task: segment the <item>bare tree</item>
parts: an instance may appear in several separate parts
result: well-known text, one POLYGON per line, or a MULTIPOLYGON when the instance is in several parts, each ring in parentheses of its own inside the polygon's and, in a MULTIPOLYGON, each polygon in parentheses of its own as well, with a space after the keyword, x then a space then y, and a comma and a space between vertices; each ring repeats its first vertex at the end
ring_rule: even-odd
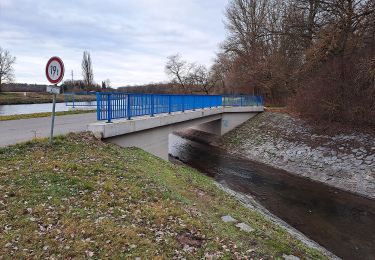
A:
POLYGON ((16 58, 10 54, 8 50, 2 49, 0 46, 0 91, 2 83, 9 83, 13 81, 14 79, 14 71, 13 66, 16 60, 16 58))
POLYGON ((194 64, 189 64, 187 61, 183 60, 180 54, 177 54, 170 56, 167 58, 167 62, 165 68, 166 73, 170 76, 172 77, 172 81, 177 82, 183 89, 185 93, 189 93, 188 89, 189 81, 188 76, 191 70, 194 66, 194 64))
POLYGON ((267 26, 267 22, 269 17, 270 5, 273 4, 271 0, 232 0, 226 10, 226 22, 225 24, 229 32, 229 36, 227 40, 224 44, 224 48, 228 51, 234 52, 239 55, 250 55, 260 51, 263 46, 265 38, 270 35, 269 30, 266 30, 267 26))
POLYGON ((111 87, 111 83, 110 79, 105 79, 107 80, 102 81, 101 86, 102 89, 106 89, 111 87))
POLYGON ((94 77, 93 73, 91 57, 89 52, 88 51, 84 51, 83 55, 82 64, 82 74, 84 82, 85 82, 86 88, 93 85, 94 83, 94 77))
POLYGON ((106 88, 110 88, 111 87, 111 83, 110 79, 106 79, 105 82, 106 88))
POLYGON ((231 86, 227 84, 229 75, 231 70, 232 70, 232 58, 230 54, 231 53, 220 52, 222 53, 218 53, 213 65, 211 68, 212 73, 212 77, 214 77, 217 81, 220 88, 222 88, 222 92, 226 93, 226 92, 230 93, 234 93, 233 88, 229 88, 233 86, 231 86))
POLYGON ((202 91, 209 94, 216 85, 216 83, 220 80, 213 71, 208 69, 204 65, 200 65, 195 63, 190 63, 182 59, 181 54, 177 54, 169 57, 165 69, 166 73, 172 77, 172 82, 176 83, 182 87, 185 93, 192 93, 194 89, 201 89, 197 91, 202 91))
POLYGON ((199 87, 203 90, 202 91, 208 94, 212 91, 219 79, 218 77, 215 77, 213 70, 209 70, 203 65, 195 65, 187 76, 187 78, 190 83, 190 85, 194 86, 199 87))

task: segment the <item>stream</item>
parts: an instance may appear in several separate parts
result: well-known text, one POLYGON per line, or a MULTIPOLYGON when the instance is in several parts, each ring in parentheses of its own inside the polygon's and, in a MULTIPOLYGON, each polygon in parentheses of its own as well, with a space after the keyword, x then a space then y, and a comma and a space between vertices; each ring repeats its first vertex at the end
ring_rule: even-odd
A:
POLYGON ((293 175, 283 170, 276 169, 271 167, 229 154, 221 149, 203 142, 199 142, 195 139, 189 140, 187 136, 182 137, 174 134, 169 136, 169 152, 171 156, 213 178, 218 182, 235 191, 253 196, 255 200, 272 213, 308 237, 343 259, 375 259, 375 201, 333 188, 326 185, 293 175))

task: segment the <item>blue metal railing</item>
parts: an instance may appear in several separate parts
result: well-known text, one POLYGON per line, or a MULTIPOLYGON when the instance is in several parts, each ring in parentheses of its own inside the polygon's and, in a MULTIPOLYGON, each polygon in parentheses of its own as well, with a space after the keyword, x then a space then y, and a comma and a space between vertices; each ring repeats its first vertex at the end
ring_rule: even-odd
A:
POLYGON ((77 107, 95 107, 97 106, 96 97, 96 92, 65 92, 64 95, 64 101, 66 106, 74 108, 77 107), (82 96, 92 96, 92 101, 90 97, 89 99, 91 101, 82 101, 82 96))
POLYGON ((264 104, 264 102, 263 97, 259 96, 238 95, 237 95, 224 95, 223 98, 223 106, 263 106, 264 104))
POLYGON ((202 109, 225 106, 263 106, 263 99, 258 96, 232 96, 210 95, 174 95, 152 94, 138 94, 122 93, 96 92, 97 108, 97 120, 106 120, 110 123, 112 119, 118 119, 125 118, 130 119, 134 117, 148 115, 152 116, 159 114, 177 112, 182 112, 190 110, 202 109))

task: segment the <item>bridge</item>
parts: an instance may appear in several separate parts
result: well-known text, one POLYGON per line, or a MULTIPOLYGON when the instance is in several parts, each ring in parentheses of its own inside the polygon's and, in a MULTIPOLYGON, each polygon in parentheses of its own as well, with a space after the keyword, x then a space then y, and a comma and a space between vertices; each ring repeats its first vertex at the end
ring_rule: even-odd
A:
POLYGON ((230 131, 264 110, 263 98, 256 96, 245 96, 209 95, 164 95, 144 94, 112 93, 98 92, 96 95, 97 116, 98 122, 87 125, 89 130, 97 137, 124 147, 138 147, 155 155, 166 160, 168 159, 168 140, 169 134, 182 129, 191 128, 218 135, 222 135, 230 131))

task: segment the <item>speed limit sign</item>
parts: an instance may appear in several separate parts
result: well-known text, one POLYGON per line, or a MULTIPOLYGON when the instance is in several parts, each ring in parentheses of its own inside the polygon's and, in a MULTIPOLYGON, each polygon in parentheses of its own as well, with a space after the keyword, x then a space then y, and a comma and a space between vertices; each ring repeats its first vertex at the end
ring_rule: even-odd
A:
POLYGON ((54 87, 48 86, 47 87, 47 92, 52 93, 53 95, 53 101, 51 121, 51 125, 50 138, 49 138, 51 145, 53 142, 54 122, 55 116, 56 98, 56 94, 60 94, 60 89, 61 88, 57 87, 57 84, 62 81, 64 74, 64 65, 62 61, 59 57, 51 57, 47 63, 45 71, 46 72, 46 76, 49 82, 55 85, 54 87))
POLYGON ((62 81, 62 80, 64 76, 64 65, 62 61, 59 57, 51 57, 47 63, 46 68, 46 76, 49 82, 53 84, 57 84, 62 81))

